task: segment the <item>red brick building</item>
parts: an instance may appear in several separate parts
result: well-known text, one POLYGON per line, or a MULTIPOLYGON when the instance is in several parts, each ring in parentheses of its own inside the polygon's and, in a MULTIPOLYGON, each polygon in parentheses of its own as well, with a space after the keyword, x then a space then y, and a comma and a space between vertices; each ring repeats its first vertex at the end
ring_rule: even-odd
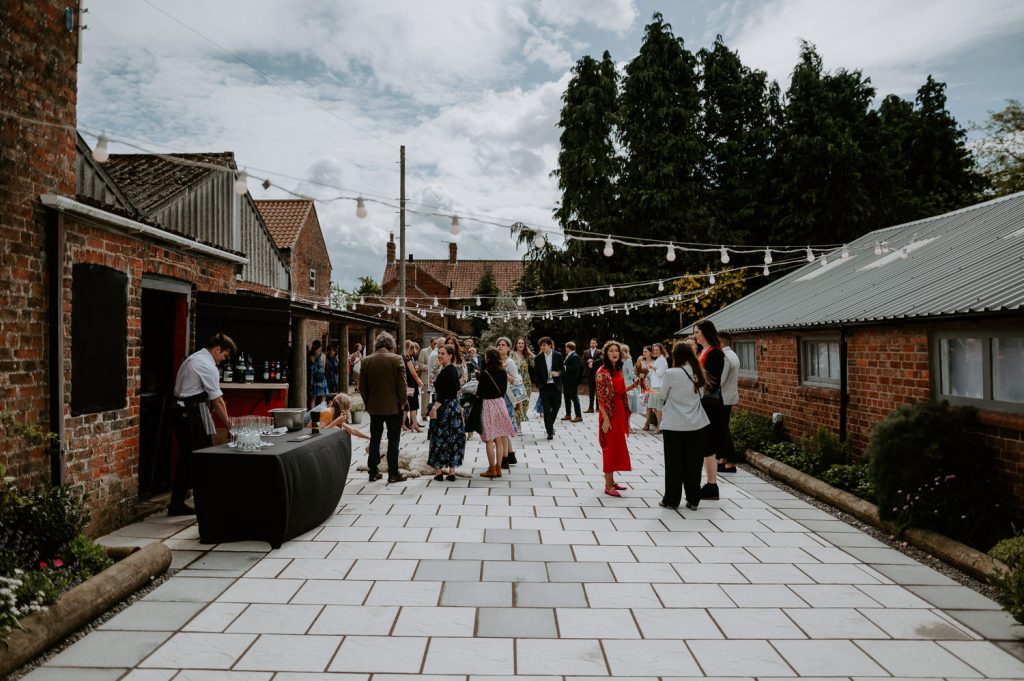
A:
POLYGON ((849 440, 858 455, 865 450, 873 427, 899 405, 935 399, 978 408, 978 436, 999 454, 1000 480, 1018 503, 1024 499, 1024 193, 1020 193, 939 216, 873 232, 848 245, 849 259, 830 252, 826 265, 811 263, 711 315, 717 328, 734 332, 733 346, 743 363, 740 381, 740 407, 766 415, 781 414, 787 433, 806 436, 824 425, 849 440))
MULTIPOLYGON (((473 293, 487 269, 491 271, 498 289, 502 293, 512 293, 524 272, 524 263, 520 260, 460 260, 457 256, 457 244, 452 241, 449 245, 449 258, 442 260, 418 260, 410 253, 406 265, 406 296, 412 308, 418 303, 424 308, 429 308, 436 297, 440 306, 452 310, 475 309, 473 293)), ((407 317, 407 337, 418 342, 442 334, 437 329, 463 334, 469 333, 471 327, 467 320, 458 320, 452 315, 441 316, 435 312, 428 312, 426 320, 431 324, 423 324, 415 314, 407 317)), ((396 246, 393 233, 387 245, 387 260, 381 283, 382 297, 385 301, 393 299, 399 292, 399 267, 396 258, 396 246)))
POLYGON ((139 453, 141 404, 146 360, 141 339, 148 334, 162 336, 165 367, 192 346, 189 297, 197 290, 233 292, 237 273, 250 262, 238 251, 202 241, 161 226, 140 211, 103 168, 92 162, 87 145, 76 135, 77 31, 65 29, 65 3, 15 1, 0 9, 0 40, 5 46, 0 82, 0 169, 5 191, 0 192, 0 267, 10 278, 0 290, 0 404, 19 421, 55 434, 49 446, 32 447, 23 439, 9 436, 0 439, 0 461, 22 486, 43 482, 68 483, 87 496, 94 534, 114 528, 133 512, 144 473, 139 453))

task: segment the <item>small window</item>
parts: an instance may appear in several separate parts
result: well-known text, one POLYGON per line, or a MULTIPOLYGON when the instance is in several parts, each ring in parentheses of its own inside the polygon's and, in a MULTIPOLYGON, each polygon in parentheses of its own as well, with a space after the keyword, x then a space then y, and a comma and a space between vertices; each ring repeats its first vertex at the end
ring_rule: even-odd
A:
POLYGON ((740 361, 740 366, 739 375, 744 377, 757 378, 756 349, 756 343, 753 341, 734 341, 731 346, 738 357, 740 361))
POLYGON ((840 383, 840 370, 839 343, 838 339, 819 339, 802 339, 800 347, 802 375, 802 382, 809 385, 815 385, 829 387, 837 387, 840 383))
POLYGON ((1005 411, 1024 412, 1024 333, 1018 331, 1000 332, 972 331, 936 334, 933 343, 934 388, 938 399, 948 399, 951 403, 983 407, 992 407, 1005 411))
POLYGON ((311 290, 316 290, 316 269, 312 267, 309 271, 309 286, 311 290))

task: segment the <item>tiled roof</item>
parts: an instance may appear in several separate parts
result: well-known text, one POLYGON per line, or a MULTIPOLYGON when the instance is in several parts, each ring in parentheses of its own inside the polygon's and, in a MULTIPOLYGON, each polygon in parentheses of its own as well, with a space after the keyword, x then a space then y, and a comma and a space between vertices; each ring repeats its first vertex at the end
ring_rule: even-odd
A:
POLYGON ((145 212, 150 212, 181 191, 213 172, 221 172, 213 168, 193 164, 197 162, 236 169, 233 151, 220 153, 155 155, 151 154, 111 154, 104 168, 137 208, 145 212))
POLYGON ((283 200, 256 200, 255 204, 268 227, 278 249, 289 249, 293 248, 310 211, 313 207, 313 201, 298 199, 285 199, 283 200))
MULTIPOLYGON (((524 273, 524 263, 520 260, 458 260, 453 263, 447 259, 442 260, 416 260, 407 264, 407 279, 409 286, 413 284, 410 272, 412 265, 451 289, 452 298, 469 299, 477 286, 487 267, 491 268, 496 285, 501 292, 512 292, 524 273)), ((398 279, 398 263, 390 263, 386 267, 382 281, 382 287, 398 279)))

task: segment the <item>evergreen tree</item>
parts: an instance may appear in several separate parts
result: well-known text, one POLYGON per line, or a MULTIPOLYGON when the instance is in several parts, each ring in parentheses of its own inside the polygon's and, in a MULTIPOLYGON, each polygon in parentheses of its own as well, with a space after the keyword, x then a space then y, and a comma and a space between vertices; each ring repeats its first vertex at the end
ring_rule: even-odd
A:
POLYGON ((485 331, 481 335, 481 348, 493 347, 498 338, 504 336, 510 339, 513 343, 517 337, 522 336, 528 339, 532 331, 532 324, 529 318, 522 317, 518 315, 525 311, 524 307, 518 306, 514 297, 508 294, 502 294, 496 300, 492 310, 493 314, 492 320, 485 331))
MULTIPOLYGON (((474 298, 472 308, 473 312, 483 312, 490 311, 494 306, 496 297, 501 294, 493 275, 492 267, 487 265, 477 285, 471 294, 474 298), (477 306, 474 301, 478 295, 481 300, 481 305, 477 306)), ((474 317, 470 321, 473 335, 479 338, 489 325, 485 319, 474 317)))
POLYGON ((991 186, 991 194, 997 197, 1017 192, 1024 191, 1024 107, 1019 100, 1010 99, 1003 111, 991 112, 989 119, 984 125, 975 127, 986 134, 977 147, 982 164, 982 172, 991 186))

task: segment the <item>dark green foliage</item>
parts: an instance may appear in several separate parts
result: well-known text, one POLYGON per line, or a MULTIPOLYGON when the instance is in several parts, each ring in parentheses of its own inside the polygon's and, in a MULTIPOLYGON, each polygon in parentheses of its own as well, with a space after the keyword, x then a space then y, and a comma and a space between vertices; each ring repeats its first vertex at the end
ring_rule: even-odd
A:
MULTIPOLYGON (((493 309, 497 296, 501 293, 494 278, 492 268, 487 266, 472 294, 475 299, 471 302, 473 311, 488 311, 493 309), (475 302, 476 295, 481 297, 481 305, 477 306, 475 302)), ((480 337, 489 324, 483 319, 475 317, 470 320, 474 336, 480 337)))
POLYGON ((765 448, 780 439, 770 419, 749 411, 733 409, 730 420, 730 430, 737 454, 741 455, 749 449, 760 452, 765 452, 765 448))
POLYGON ((1024 625, 1024 534, 1019 534, 1003 540, 996 544, 989 552, 992 557, 1003 562, 1008 566, 1009 570, 1000 574, 994 582, 997 589, 997 601, 1019 622, 1024 625))
POLYGON ((863 499, 874 502, 875 497, 874 485, 871 478, 870 469, 867 464, 833 464, 821 474, 821 479, 831 485, 849 492, 863 499))
POLYGON ((984 550, 1006 534, 1008 527, 998 499, 992 498, 995 487, 992 481, 993 459, 990 451, 973 430, 976 415, 973 409, 952 407, 946 402, 933 401, 900 407, 877 425, 871 435, 867 456, 876 490, 880 517, 907 527, 931 529, 984 550))
POLYGON ((1009 99, 1003 111, 990 112, 989 120, 983 125, 974 127, 985 135, 977 147, 982 164, 982 172, 991 187, 990 194, 995 198, 1024 190, 1024 107, 1019 99, 1009 99))
POLYGON ((840 442, 837 436, 829 429, 825 427, 820 427, 815 435, 801 440, 801 447, 807 451, 812 452, 823 470, 835 465, 844 465, 850 462, 849 444, 840 442))
POLYGON ((74 570, 75 581, 83 581, 91 576, 100 572, 111 566, 113 562, 109 557, 105 549, 84 535, 80 534, 71 541, 67 548, 65 562, 74 570))

